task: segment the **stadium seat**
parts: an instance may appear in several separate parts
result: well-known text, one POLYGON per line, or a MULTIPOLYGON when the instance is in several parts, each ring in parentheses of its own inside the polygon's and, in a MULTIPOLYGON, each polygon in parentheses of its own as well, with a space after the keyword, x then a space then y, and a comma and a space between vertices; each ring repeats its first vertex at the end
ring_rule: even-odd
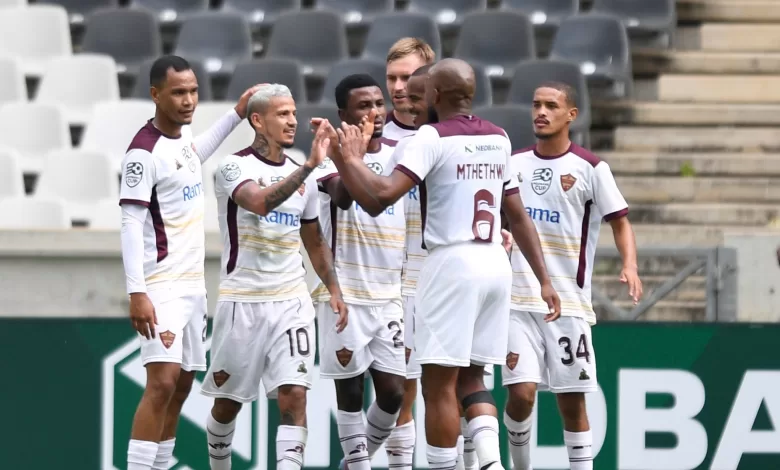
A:
POLYGON ((91 14, 87 19, 85 32, 82 44, 82 52, 110 55, 115 60, 118 72, 134 76, 138 74, 140 66, 145 60, 159 57, 162 52, 162 42, 159 29, 159 25, 154 15, 150 12, 143 10, 113 9, 101 9, 91 14))
POLYGON ((487 7, 487 0, 409 0, 406 11, 422 13, 434 18, 439 27, 446 27, 459 25, 463 22, 464 16, 471 12, 485 10, 487 7))
POLYGON ((677 25, 675 0, 594 0, 591 12, 597 12, 614 14, 622 19, 632 43, 640 41, 669 48, 673 42, 674 33, 677 25))
POLYGON ((12 8, 4 10, 0 17, 0 56, 14 57, 20 60, 25 75, 36 77, 40 76, 49 60, 72 55, 72 46, 70 30, 66 10, 60 5, 32 5, 24 8, 12 8))
POLYGON ((116 174, 116 167, 106 153, 92 150, 68 149, 51 151, 47 155, 33 196, 37 198, 52 199, 59 198, 67 203, 71 217, 75 220, 84 221, 88 220, 92 204, 98 200, 112 198, 118 199, 119 194, 118 181, 116 174))
MULTIPOLYGON (((254 140, 255 134, 248 121, 245 120, 240 123, 208 160, 204 166, 213 165, 220 159, 227 155, 234 153, 249 146, 254 140)), ((229 110, 235 107, 235 102, 212 101, 200 104, 196 109, 191 127, 194 138, 205 131, 229 110)))
POLYGON ((27 0, 0 0, 0 8, 15 7, 27 6, 27 0))
POLYGON ((95 230, 121 230, 122 213, 121 208, 118 203, 118 197, 113 197, 99 201, 90 205, 90 209, 88 223, 89 228, 95 230))
POLYGON ((298 149, 306 155, 309 155, 314 135, 310 125, 310 120, 315 117, 327 118, 333 126, 340 126, 341 120, 338 114, 338 110, 335 104, 309 104, 307 105, 299 106, 297 110, 297 117, 298 125, 295 138, 295 143, 294 147, 298 149))
POLYGON ((7 147, 0 147, 0 198, 9 197, 20 197, 25 195, 24 181, 23 174, 20 164, 20 157, 16 151, 7 147))
POLYGON ((516 67, 513 80, 510 86, 507 99, 508 103, 528 106, 532 105, 534 92, 538 85, 547 81, 553 81, 562 82, 574 88, 577 94, 576 104, 579 111, 578 117, 572 125, 571 130, 576 133, 588 132, 591 124, 591 110, 589 92, 584 76, 580 71, 579 66, 573 63, 553 60, 529 60, 521 63, 516 67))
POLYGON ((633 87, 632 64, 627 32, 620 19, 613 15, 598 13, 588 13, 590 14, 573 16, 563 21, 554 38, 550 58, 578 63, 585 77, 591 90, 606 98, 625 98, 630 96, 633 87))
POLYGON ((347 27, 363 27, 371 24, 376 16, 376 15, 392 11, 394 7, 394 0, 373 0, 369 2, 362 0, 316 0, 315 8, 320 9, 325 9, 340 12, 343 20, 347 27))
POLYGON ((281 58, 296 59, 301 62, 304 76, 313 76, 320 79, 324 79, 332 65, 348 56, 346 31, 343 22, 337 13, 329 11, 302 11, 284 13, 278 17, 270 37, 266 54, 267 58, 281 58))
POLYGON ((82 24, 89 15, 94 11, 100 8, 114 8, 119 6, 119 0, 37 0, 36 4, 46 4, 59 5, 65 8, 68 12, 70 23, 76 25, 82 24))
POLYGON ((252 26, 265 26, 272 27, 276 19, 281 13, 292 10, 301 10, 301 0, 223 0, 220 8, 224 11, 232 11, 241 13, 247 16, 252 26))
POLYGON ((489 11, 470 13, 464 20, 454 52, 454 56, 475 64, 483 65, 489 77, 499 77, 510 78, 516 64, 520 61, 535 57, 535 43, 532 26, 527 16, 519 12, 509 11, 489 11))
POLYGON ((579 12, 580 3, 579 0, 502 0, 501 8, 505 10, 517 10, 527 15, 532 23, 538 28, 546 28, 554 31, 563 20, 570 16, 575 15, 579 12))
POLYGON ((26 197, 0 199, 0 230, 66 230, 72 227, 69 213, 64 202, 60 200, 50 200, 26 197))
POLYGON ((533 130, 533 121, 530 107, 519 105, 500 105, 475 109, 474 114, 495 124, 505 130, 512 144, 513 150, 518 150, 535 144, 535 138, 533 130))
POLYGON ((43 76, 34 100, 39 103, 55 104, 63 106, 67 121, 74 125, 84 125, 90 117, 94 105, 99 102, 116 100, 120 99, 119 87, 115 62, 110 56, 94 54, 80 54, 75 56, 55 59, 49 63, 43 76))
POLYGON ((478 107, 489 106, 493 104, 493 97, 491 81, 485 69, 485 67, 478 64, 471 64, 475 74, 475 94, 472 103, 472 107, 478 107))
POLYGON ((159 20, 163 24, 175 24, 180 23, 185 20, 189 15, 207 11, 209 4, 208 0, 131 0, 130 5, 131 8, 141 8, 149 10, 156 14, 159 20))
MULTIPOLYGON (((151 58, 141 64, 131 93, 129 98, 138 99, 151 100, 150 89, 150 72, 152 65, 156 58, 151 58)), ((209 101, 213 99, 212 87, 211 80, 203 65, 198 60, 188 60, 189 64, 195 75, 198 82, 198 93, 200 102, 209 101)))
POLYGON ((339 82, 346 77, 353 74, 367 74, 373 77, 379 84, 384 96, 386 100, 389 100, 389 94, 386 88, 386 78, 385 80, 386 66, 383 61, 368 59, 346 59, 334 65, 327 77, 320 102, 323 104, 329 104, 335 107, 335 89, 339 82))
POLYGON ((414 37, 422 39, 432 47, 437 57, 441 57, 441 40, 439 30, 433 19, 428 14, 405 12, 396 12, 378 15, 370 27, 366 39, 362 57, 384 61, 391 46, 399 39, 405 37, 414 37))
POLYGON ((182 23, 174 53, 185 58, 197 60, 203 63, 207 72, 213 75, 230 75, 237 64, 252 59, 252 44, 251 31, 247 20, 242 14, 235 12, 211 11, 202 13, 195 13, 185 19, 182 23))
POLYGON ((50 103, 8 103, 0 107, 0 143, 17 151, 20 158, 19 163, 24 173, 37 173, 42 167, 45 155, 51 150, 71 148, 72 144, 69 128, 62 109, 57 105, 50 103))
POLYGON ((101 102, 94 107, 91 117, 87 123, 81 140, 80 149, 105 152, 114 162, 115 171, 119 171, 121 161, 124 156, 131 141, 140 128, 144 126, 148 120, 154 118, 155 108, 153 102, 144 100, 134 100, 129 100, 101 102))
POLYGON ((278 83, 286 85, 290 90, 297 103, 306 103, 306 89, 300 63, 296 60, 290 59, 262 59, 238 64, 230 80, 225 100, 237 100, 245 90, 258 83, 278 83))
POLYGON ((0 57, 0 105, 8 102, 27 101, 27 90, 24 76, 19 59, 12 58, 4 58, 0 57))

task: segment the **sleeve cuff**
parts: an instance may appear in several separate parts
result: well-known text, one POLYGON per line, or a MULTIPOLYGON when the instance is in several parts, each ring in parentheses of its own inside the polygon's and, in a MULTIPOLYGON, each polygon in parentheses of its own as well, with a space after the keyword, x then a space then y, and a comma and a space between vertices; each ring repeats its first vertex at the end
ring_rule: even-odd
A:
POLYGON ((135 199, 120 199, 119 203, 120 207, 122 205, 135 205, 142 206, 148 208, 150 204, 148 201, 139 200, 135 199))
POLYGON ((519 188, 515 187, 514 188, 510 188, 505 190, 504 192, 504 196, 509 196, 520 193, 519 192, 519 188))
POLYGON ((235 197, 239 189, 240 189, 246 184, 253 180, 249 179, 246 179, 237 185, 233 190, 231 194, 231 198, 235 201, 235 197))
POLYGON ((603 217, 604 221, 609 222, 616 219, 627 216, 629 212, 628 206, 618 211, 608 214, 603 217))
POLYGON ((422 183, 422 179, 414 172, 403 165, 399 164, 394 168, 407 176, 411 179, 418 185, 422 183))
POLYGON ((338 176, 339 176, 339 173, 338 172, 334 172, 319 178, 316 181, 319 183, 323 183, 329 180, 338 176))
POLYGON ((302 224, 308 224, 315 223, 318 221, 318 217, 314 217, 316 218, 308 219, 302 218, 301 221, 302 224))

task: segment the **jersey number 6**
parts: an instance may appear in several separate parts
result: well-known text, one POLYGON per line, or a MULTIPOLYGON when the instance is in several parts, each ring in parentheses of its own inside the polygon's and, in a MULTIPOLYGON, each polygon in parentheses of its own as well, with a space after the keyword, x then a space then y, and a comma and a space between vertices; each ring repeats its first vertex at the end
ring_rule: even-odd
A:
POLYGON ((495 215, 487 209, 495 209, 495 196, 489 190, 481 189, 474 194, 474 216, 472 226, 473 234, 476 240, 488 242, 492 240, 493 234, 493 230, 495 223, 495 215))

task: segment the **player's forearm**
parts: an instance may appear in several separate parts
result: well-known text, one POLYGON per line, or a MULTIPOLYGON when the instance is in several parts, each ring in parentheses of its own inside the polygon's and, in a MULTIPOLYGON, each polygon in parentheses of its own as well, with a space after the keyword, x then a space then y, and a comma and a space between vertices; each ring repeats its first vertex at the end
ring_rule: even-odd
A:
POLYGON ((626 217, 622 217, 611 222, 615 243, 623 261, 623 269, 638 269, 636 241, 632 226, 626 217))
POLYGON ((195 149, 202 163, 206 161, 217 149, 227 137, 238 125, 242 120, 234 109, 232 109, 219 119, 207 130, 193 139, 195 149))
POLYGON ((340 174, 342 183, 350 195, 351 198, 358 202, 361 207, 372 216, 376 217, 384 211, 386 206, 382 206, 375 196, 371 193, 365 182, 361 173, 361 166, 372 176, 376 176, 369 168, 360 162, 355 165, 349 164, 345 166, 340 174))
POLYGON ((120 235, 121 241, 122 256, 126 277, 126 286, 128 294, 139 293, 144 293, 147 291, 145 282, 144 269, 144 248, 143 231, 147 209, 141 206, 129 205, 122 205, 122 222, 120 235))
POLYGON ((248 201, 236 201, 243 207, 249 207, 251 211, 261 216, 265 216, 275 209, 285 201, 291 197, 304 183, 313 170, 313 168, 305 164, 297 169, 287 177, 280 181, 268 187, 261 190, 248 201))
POLYGON ((331 249, 327 244, 318 222, 311 229, 305 228, 308 233, 302 237, 305 249, 309 255, 312 266, 316 274, 326 287, 332 296, 341 296, 341 292, 336 273, 331 249))
POLYGON ((541 284, 548 284, 550 280, 546 266, 540 240, 536 228, 527 213, 523 212, 520 216, 510 221, 511 232, 522 254, 532 268, 534 274, 541 284))

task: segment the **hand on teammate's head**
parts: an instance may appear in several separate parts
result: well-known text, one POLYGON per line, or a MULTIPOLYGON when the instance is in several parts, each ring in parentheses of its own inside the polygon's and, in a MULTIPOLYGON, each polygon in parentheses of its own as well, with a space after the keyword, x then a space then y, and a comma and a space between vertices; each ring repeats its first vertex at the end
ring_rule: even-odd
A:
POLYGON ((242 119, 246 118, 248 109, 248 103, 250 98, 261 88, 268 85, 267 83, 261 83, 263 84, 258 84, 251 87, 244 92, 239 99, 237 104, 234 109, 240 118, 242 119))

